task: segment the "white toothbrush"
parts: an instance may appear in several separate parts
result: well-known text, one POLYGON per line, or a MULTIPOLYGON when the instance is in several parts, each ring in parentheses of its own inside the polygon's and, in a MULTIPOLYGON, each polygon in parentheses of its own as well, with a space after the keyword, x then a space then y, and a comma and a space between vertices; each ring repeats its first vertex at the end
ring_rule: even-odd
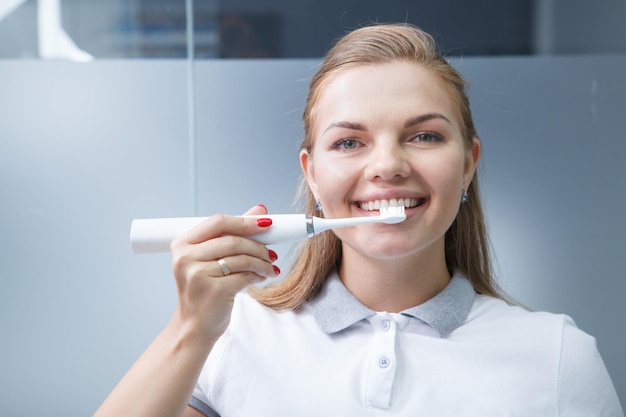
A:
MULTIPOLYGON (((272 224, 267 231, 247 237, 253 240, 266 244, 273 244, 290 242, 307 239, 326 230, 364 224, 379 223, 395 224, 404 221, 406 217, 404 206, 380 208, 379 215, 366 216, 347 218, 327 219, 303 214, 282 214, 247 216, 245 217, 266 218, 272 219, 272 224)), ((185 217, 181 218, 139 219, 132 220, 130 238, 132 248, 135 253, 146 253, 165 252, 169 251, 171 242, 177 237, 207 219, 207 217, 185 217)))

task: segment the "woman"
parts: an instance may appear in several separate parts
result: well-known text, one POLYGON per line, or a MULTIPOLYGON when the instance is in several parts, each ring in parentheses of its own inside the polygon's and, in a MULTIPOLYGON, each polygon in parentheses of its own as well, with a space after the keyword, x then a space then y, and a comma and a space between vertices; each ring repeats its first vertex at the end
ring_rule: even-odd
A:
POLYGON ((569 317, 527 311, 508 304, 492 279, 486 235, 475 173, 481 150, 470 112, 463 79, 437 52, 430 36, 409 25, 379 25, 358 29, 337 42, 312 80, 304 114, 305 138, 299 157, 306 182, 307 212, 332 218, 373 215, 381 205, 405 205, 407 218, 403 223, 363 225, 327 232, 303 243, 301 254, 283 282, 240 294, 241 289, 281 273, 272 263, 278 255, 246 237, 272 228, 264 205, 253 207, 248 213, 262 216, 256 219, 215 215, 172 244, 173 266, 179 293, 179 305, 170 324, 141 357, 95 415, 198 416, 288 416, 439 415, 488 416, 623 416, 614 388, 591 337, 576 328, 569 317))

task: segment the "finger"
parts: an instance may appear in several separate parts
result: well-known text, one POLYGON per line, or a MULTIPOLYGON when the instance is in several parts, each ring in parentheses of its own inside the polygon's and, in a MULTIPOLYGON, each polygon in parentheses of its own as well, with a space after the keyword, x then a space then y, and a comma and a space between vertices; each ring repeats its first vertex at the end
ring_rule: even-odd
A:
POLYGON ((250 273, 263 277, 274 277, 281 273, 279 269, 271 264, 258 258, 245 255, 238 255, 234 256, 229 256, 224 258, 220 258, 215 261, 207 262, 212 269, 210 275, 214 277, 223 277, 245 273, 243 274, 250 273))
POLYGON ((268 219, 233 216, 218 214, 212 216, 182 235, 174 241, 174 244, 181 241, 193 244, 201 243, 208 240, 225 235, 232 235, 245 236, 252 235, 264 232, 272 224, 266 220, 268 219))
POLYGON ((227 301, 232 300, 237 293, 247 287, 264 281, 269 277, 273 277, 276 271, 260 265, 248 264, 253 271, 239 270, 245 262, 229 258, 224 258, 229 272, 228 276, 216 261, 204 262, 196 262, 186 266, 176 265, 174 270, 177 278, 177 283, 179 290, 179 295, 187 304, 192 299, 208 301, 215 308, 227 301))
POLYGON ((230 297, 250 285, 262 282, 268 278, 276 277, 280 272, 279 268, 256 258, 246 259, 245 254, 223 258, 221 266, 218 260, 206 262, 197 262, 187 265, 176 265, 174 270, 177 277, 185 275, 186 279, 178 280, 179 290, 191 294, 201 294, 208 285, 214 294, 225 294, 230 297))
POLYGON ((249 286, 261 283, 267 280, 268 276, 258 274, 251 272, 237 272, 239 273, 232 274, 225 277, 213 278, 215 291, 225 295, 230 299, 234 298, 237 294, 249 286))
POLYGON ((188 254, 199 261, 209 261, 228 256, 243 254, 256 257, 267 262, 274 262, 277 258, 276 253, 268 250, 266 246, 262 244, 244 237, 229 235, 225 235, 196 244, 186 250, 188 254))

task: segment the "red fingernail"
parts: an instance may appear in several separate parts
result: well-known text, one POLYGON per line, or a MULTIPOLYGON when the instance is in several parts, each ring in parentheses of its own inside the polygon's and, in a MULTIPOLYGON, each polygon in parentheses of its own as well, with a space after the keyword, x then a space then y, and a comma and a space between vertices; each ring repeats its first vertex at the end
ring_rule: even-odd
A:
POLYGON ((277 260, 278 258, 278 256, 276 252, 270 249, 268 251, 269 257, 272 262, 277 260))
POLYGON ((259 206, 266 210, 267 212, 267 207, 263 204, 258 204, 258 206, 259 206))
POLYGON ((258 226, 263 227, 268 227, 272 225, 272 219, 268 218, 258 218, 256 221, 258 226))
POLYGON ((281 272, 279 268, 275 265, 273 265, 274 273, 275 271, 276 275, 279 275, 281 272))

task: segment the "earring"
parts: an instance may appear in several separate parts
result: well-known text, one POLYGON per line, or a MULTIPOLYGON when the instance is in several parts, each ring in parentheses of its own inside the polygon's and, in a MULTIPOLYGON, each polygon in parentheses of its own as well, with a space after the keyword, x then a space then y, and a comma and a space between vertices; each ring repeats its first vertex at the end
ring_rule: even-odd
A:
POLYGON ((462 189, 461 202, 462 203, 466 203, 469 199, 468 191, 466 189, 462 189))
POLYGON ((322 212, 322 206, 320 201, 319 198, 316 202, 316 209, 318 212, 322 212))

